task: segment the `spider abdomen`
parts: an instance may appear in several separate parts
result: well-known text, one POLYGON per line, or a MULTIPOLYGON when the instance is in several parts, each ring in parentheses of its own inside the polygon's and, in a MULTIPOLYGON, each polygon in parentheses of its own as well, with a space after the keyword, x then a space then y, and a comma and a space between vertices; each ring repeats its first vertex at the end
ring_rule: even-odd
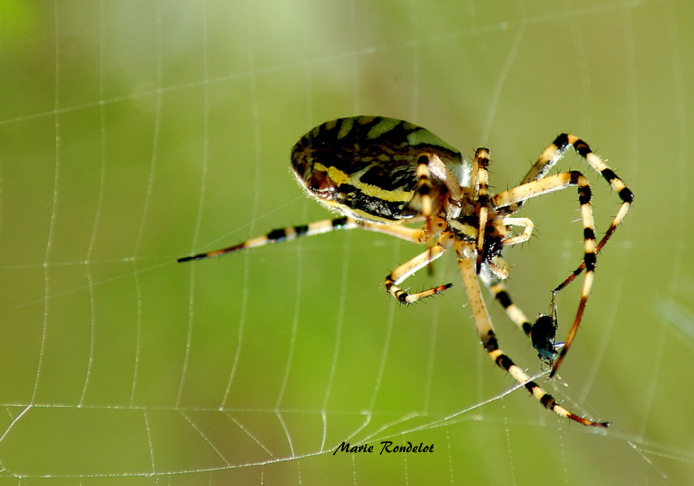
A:
MULTIPOLYGON (((417 173, 418 157, 424 153, 435 154, 450 168, 462 165, 461 153, 426 129, 405 121, 383 117, 358 116, 330 121, 316 127, 304 135, 293 147, 291 159, 293 169, 299 183, 320 202, 344 214, 362 220, 381 222, 396 222, 416 218, 419 214, 419 203, 416 191, 418 177, 417 173)), ((441 194, 447 191, 445 184, 435 176, 431 178, 433 190, 441 194)))

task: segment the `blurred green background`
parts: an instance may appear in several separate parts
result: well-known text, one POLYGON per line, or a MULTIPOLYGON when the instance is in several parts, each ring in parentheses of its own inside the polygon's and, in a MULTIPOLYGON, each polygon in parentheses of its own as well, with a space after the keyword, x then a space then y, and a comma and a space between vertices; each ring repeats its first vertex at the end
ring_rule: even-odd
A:
MULTIPOLYGON (((694 288, 690 207, 694 6, 683 0, 557 2, 409 1, 54 1, 1 0, 0 5, 0 401, 5 411, 0 423, 0 483, 5 484, 234 484, 536 484, 691 484, 694 480, 694 416, 689 412, 694 364, 694 288), (633 210, 599 259, 595 287, 578 337, 556 380, 539 380, 570 409, 614 424, 605 434, 562 421, 519 390, 507 394, 514 382, 491 363, 479 345, 454 261, 449 255, 411 282, 413 289, 451 281, 455 288, 432 301, 405 308, 383 292, 383 276, 422 249, 380 235, 357 232, 326 235, 208 261, 177 265, 175 258, 230 245, 275 228, 326 218, 328 213, 303 195, 289 171, 289 149, 308 129, 331 118, 373 113, 408 120, 428 128, 470 157, 483 144, 492 149, 491 183, 495 191, 516 185, 539 152, 562 130, 585 137, 637 194, 633 210), (383 441, 435 444, 431 454, 331 454, 342 441, 376 445, 383 441)), ((505 253, 513 268, 508 284, 515 299, 531 317, 548 309, 550 290, 573 270, 581 258, 581 232, 575 192, 566 191, 529 202, 522 211, 538 225, 532 241, 505 253)), ((539 362, 523 336, 492 303, 491 309, 503 348, 532 374, 541 372, 539 362)), ((591 173, 598 228, 605 228, 618 207, 618 197, 591 173)), ((560 336, 565 336, 577 302, 577 284, 559 297, 560 336)), ((588 169, 572 155, 560 169, 588 169)))

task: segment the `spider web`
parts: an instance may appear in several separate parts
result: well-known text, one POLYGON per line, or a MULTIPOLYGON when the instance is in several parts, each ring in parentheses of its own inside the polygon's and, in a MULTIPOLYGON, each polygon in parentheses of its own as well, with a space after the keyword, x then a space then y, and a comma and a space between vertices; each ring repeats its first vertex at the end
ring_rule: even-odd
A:
MULTIPOLYGON (((519 2, 501 7, 491 2, 186 2, 134 1, 32 2, 5 0, 0 9, 0 137, 1 379, 0 474, 3 484, 288 484, 459 483, 468 484, 556 482, 571 484, 686 484, 694 478, 688 369, 694 367, 694 263, 688 251, 689 156, 692 68, 692 7, 685 1, 519 2), (288 149, 308 129, 328 119, 358 114, 377 114, 410 120, 434 132, 469 156, 482 144, 492 148, 491 185, 499 191, 518 182, 532 161, 560 130, 575 132, 606 157, 636 194, 636 205, 599 259, 595 286, 579 336, 558 377, 548 381, 528 343, 493 304, 489 305, 504 349, 568 407, 581 414, 614 422, 605 434, 565 422, 546 411, 491 363, 479 346, 454 259, 443 257, 432 274, 413 277, 412 287, 454 282, 448 293, 421 305, 401 307, 383 292, 382 277, 422 249, 375 234, 337 233, 251 251, 216 260, 177 265, 176 257, 232 244, 275 228, 326 218, 326 213, 301 193, 288 171, 288 149), (432 452, 381 453, 381 442, 433 446, 432 452), (374 446, 374 453, 334 452, 343 443, 374 446)), ((565 191, 528 202, 523 213, 538 224, 532 241, 505 254, 513 266, 509 291, 530 316, 547 310, 550 292, 581 260, 581 232, 575 194, 565 191)), ((598 227, 605 228, 618 206, 618 198, 592 173, 598 227)), ((559 298, 560 336, 565 335, 577 302, 577 284, 559 298)), ((588 169, 576 158, 568 158, 561 169, 588 169)))

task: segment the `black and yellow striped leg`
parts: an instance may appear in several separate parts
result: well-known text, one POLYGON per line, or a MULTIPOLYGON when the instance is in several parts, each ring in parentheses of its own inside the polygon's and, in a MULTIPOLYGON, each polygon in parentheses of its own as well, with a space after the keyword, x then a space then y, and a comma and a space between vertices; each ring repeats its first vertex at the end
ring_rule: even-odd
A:
MULTIPOLYGON (((562 156, 569 146, 573 146, 575 150, 591 167, 595 172, 599 173, 618 195, 622 202, 619 210, 613 219, 608 229, 596 246, 596 253, 600 252, 625 217, 634 199, 633 193, 607 164, 598 156, 594 153, 586 142, 572 134, 560 134, 543 153, 525 177, 521 183, 525 183, 542 178, 562 156)), ((565 280, 552 291, 556 294, 568 285, 585 270, 586 265, 583 261, 580 266, 565 280)))
POLYGON ((430 296, 438 294, 451 287, 451 283, 438 286, 422 291, 414 293, 408 293, 400 288, 399 284, 422 268, 441 256, 447 249, 447 243, 440 240, 434 246, 416 256, 407 262, 398 267, 386 277, 385 282, 386 291, 400 302, 404 304, 409 304, 430 296))
POLYGON ((489 153, 488 149, 484 148, 477 148, 473 162, 473 173, 472 177, 474 192, 474 198, 477 202, 476 210, 478 221, 477 250, 476 263, 476 273, 479 275, 484 257, 484 245, 485 231, 488 219, 489 209, 488 175, 489 153))
POLYGON ((546 408, 561 416, 581 424, 589 426, 608 427, 610 422, 597 422, 586 419, 577 415, 557 404, 555 399, 537 384, 500 349, 491 322, 480 288, 474 263, 470 258, 474 253, 470 244, 465 244, 464 248, 457 248, 458 260, 461 272, 473 317, 484 348, 494 362, 500 367, 506 371, 546 408))
POLYGON ((214 257, 241 250, 258 247, 273 243, 292 240, 300 237, 321 234, 338 230, 352 229, 360 227, 362 225, 352 218, 346 217, 324 220, 308 224, 272 230, 268 234, 250 239, 241 243, 222 249, 180 258, 176 261, 184 262, 214 257))
POLYGON ((502 280, 491 281, 493 280, 483 278, 482 281, 495 299, 503 309, 509 319, 513 322, 530 338, 532 330, 532 325, 524 312, 513 302, 505 284, 502 280))
POLYGON ((484 284, 498 303, 499 303, 504 310, 508 318, 518 326, 526 335, 530 339, 534 349, 538 352, 538 358, 544 363, 551 367, 557 354, 554 338, 556 333, 556 310, 553 298, 550 307, 550 313, 546 314, 541 314, 535 322, 531 323, 524 312, 514 303, 508 291, 506 286, 502 280, 489 278, 483 271, 480 276, 484 284))
MULTIPOLYGON (((241 243, 222 249, 180 258, 176 261, 184 262, 214 257, 246 249, 254 248, 273 243, 293 240, 300 237, 311 236, 339 230, 346 230, 358 228, 366 230, 385 234, 416 243, 423 244, 426 240, 426 235, 422 229, 413 229, 405 226, 388 224, 383 224, 359 220, 349 217, 342 217, 338 218, 322 220, 308 224, 272 230, 268 234, 250 239, 241 243)), ((434 233, 441 232, 445 225, 440 218, 433 218, 434 233)))
POLYGON ((554 175, 530 182, 504 192, 496 194, 491 200, 495 208, 499 208, 521 203, 529 198, 577 185, 583 227, 584 243, 584 263, 586 270, 578 308, 575 317, 564 346, 554 364, 550 377, 555 375, 574 339, 584 311, 593 281, 597 251, 592 210, 590 202, 591 198, 591 191, 588 181, 580 172, 573 171, 554 175))
MULTIPOLYGON (((431 153, 422 153, 418 158, 417 175, 418 181, 417 188, 417 192, 421 199, 430 198, 428 202, 422 201, 422 207, 421 214, 425 216, 433 214, 433 203, 431 191, 433 188, 431 181, 433 175, 439 181, 444 183, 448 192, 449 201, 454 205, 459 206, 463 198, 463 194, 461 190, 460 183, 456 177, 448 168, 438 155, 431 153)), ((449 215, 449 217, 454 217, 458 215, 449 215)))
MULTIPOLYGON (((461 202, 463 197, 459 183, 457 179, 438 156, 433 153, 421 153, 417 160, 417 183, 416 190, 421 206, 420 213, 425 219, 424 229, 427 247, 429 248, 429 262, 434 261, 433 250, 435 239, 446 227, 446 222, 433 216, 438 208, 434 208, 434 196, 433 192, 432 175, 445 184, 447 189, 449 202, 448 206, 449 210, 448 218, 454 218, 459 215, 461 202)), ((431 274, 431 265, 429 269, 431 274)))

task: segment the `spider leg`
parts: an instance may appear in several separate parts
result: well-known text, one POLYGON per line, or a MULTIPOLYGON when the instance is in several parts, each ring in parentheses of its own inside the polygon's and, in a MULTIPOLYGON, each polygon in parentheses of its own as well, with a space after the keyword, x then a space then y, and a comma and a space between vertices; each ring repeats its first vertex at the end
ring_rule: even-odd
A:
MULTIPOLYGON (((545 363, 552 363, 557 353, 554 343, 554 336, 556 332, 556 307, 553 317, 543 314, 532 324, 522 310, 514 304, 503 281, 505 277, 500 275, 490 268, 488 272, 483 271, 479 275, 485 286, 504 310, 510 320, 516 324, 530 339, 534 347, 538 352, 538 357, 545 363), (552 323, 550 327, 547 322, 552 323)), ((521 234, 502 240, 502 245, 514 245, 527 241, 530 237, 534 228, 534 223, 528 218, 515 218, 507 217, 502 220, 505 225, 512 226, 520 226, 524 228, 521 234)), ((554 305, 554 298, 551 304, 554 305)))
POLYGON ((265 235, 253 238, 238 244, 222 249, 180 258, 176 261, 180 263, 195 260, 214 257, 241 250, 258 247, 273 243, 292 240, 299 237, 315 235, 340 230, 355 229, 363 225, 350 217, 342 217, 340 218, 323 220, 308 224, 272 230, 265 235))
POLYGON ((365 229, 389 234, 418 243, 427 243, 428 249, 395 269, 386 277, 385 282, 386 291, 400 302, 405 304, 409 304, 430 296, 440 293, 452 286, 450 283, 438 286, 417 293, 408 293, 400 288, 399 284, 409 277, 441 256, 450 244, 441 242, 449 239, 441 237, 438 242, 434 244, 434 238, 442 233, 446 227, 446 221, 434 215, 440 209, 435 206, 433 191, 432 175, 444 183, 448 191, 449 207, 459 208, 463 196, 457 179, 435 153, 423 153, 418 157, 416 170, 417 180, 416 192, 420 199, 420 205, 419 216, 426 219, 424 229, 413 230, 407 227, 390 225, 382 225, 367 222, 361 223, 365 229))
MULTIPOLYGON (((436 205, 432 176, 445 185, 448 192, 447 218, 454 218, 458 216, 462 199, 462 193, 459 181, 442 161, 439 156, 433 153, 423 153, 418 156, 416 173, 417 179, 416 193, 418 194, 421 207, 418 215, 425 218, 424 236, 429 252, 429 262, 434 261, 433 250, 435 237, 440 235, 445 226, 445 222, 439 219, 435 228, 434 214, 440 209, 436 205)), ((432 267, 429 265, 429 274, 432 275, 432 267)))
MULTIPOLYGON (((361 220, 357 220, 356 223, 360 228, 365 230, 384 234, 415 243, 419 244, 423 244, 427 242, 429 238, 426 230, 421 228, 415 229, 405 226, 397 224, 384 224, 361 220)), ((440 218, 433 217, 431 220, 432 233, 439 236, 445 227, 445 222, 440 218)))
POLYGON ((513 301, 503 280, 493 277, 485 272, 481 272, 480 277, 482 282, 503 309, 509 319, 513 322, 530 338, 532 329, 532 325, 526 315, 513 301))
MULTIPOLYGON (((463 194, 461 190, 460 183, 454 174, 448 168, 438 155, 431 153, 422 153, 419 157, 417 171, 418 182, 417 191, 421 197, 427 197, 431 198, 430 194, 432 185, 431 182, 432 175, 444 184, 448 191, 450 201, 459 206, 463 198, 463 194)), ((433 201, 429 204, 431 209, 428 215, 433 213, 433 201)), ((423 215, 428 214, 422 210, 423 215)), ((454 214, 452 217, 458 216, 454 214)))
POLYGON ((513 301, 503 280, 486 275, 484 271, 480 276, 483 283, 506 313, 507 317, 519 327, 531 341, 533 347, 538 353, 538 358, 545 364, 552 364, 557 354, 557 347, 554 341, 556 330, 556 307, 553 300, 549 308, 555 311, 548 314, 541 314, 532 325, 526 315, 513 301))
MULTIPOLYGON (((620 208, 610 224, 608 229, 596 247, 596 253, 600 252, 625 217, 634 199, 633 193, 607 164, 598 156, 594 153, 586 142, 571 134, 561 134, 546 148, 533 166, 526 175, 521 184, 527 183, 544 177, 547 173, 563 155, 570 145, 574 147, 575 151, 590 165, 593 170, 601 175, 618 195, 622 201, 620 208)), ((587 267, 583 261, 580 266, 565 280, 553 290, 555 294, 571 283, 587 267)))
MULTIPOLYGON (((629 203, 623 203, 619 211, 611 223, 609 228, 596 247, 596 253, 599 253, 607 242, 623 219, 627 212, 630 205, 629 203)), ((559 292, 568 285, 585 270, 585 262, 582 262, 576 270, 552 291, 555 294, 559 292)))
POLYGON ((534 222, 528 218, 517 218, 507 217, 503 219, 502 223, 509 226, 519 226, 524 228, 521 234, 506 239, 502 241, 502 245, 509 246, 525 242, 530 238, 535 227, 534 222))
POLYGON ((610 422, 595 422, 577 415, 557 404, 555 398, 549 394, 536 383, 500 349, 480 288, 475 266, 469 256, 474 254, 471 244, 465 244, 463 248, 458 249, 458 261, 473 317, 484 348, 494 362, 500 367, 509 373, 516 381, 522 385, 546 408, 561 416, 581 424, 588 426, 608 427, 610 422))
POLYGON ((578 154, 585 159, 588 164, 606 180, 619 196, 622 201, 622 205, 616 217, 617 221, 613 221, 611 234, 624 217, 634 198, 633 193, 607 164, 598 156, 594 153, 586 142, 571 134, 562 134, 551 144, 558 147, 565 146, 568 144, 572 145, 578 154))
MULTIPOLYGON (((421 244, 425 243, 427 238, 424 230, 410 228, 406 226, 371 222, 345 216, 339 218, 322 220, 308 224, 276 229, 271 231, 265 235, 253 238, 243 242, 226 248, 177 259, 179 263, 195 260, 210 258, 241 250, 259 247, 267 244, 293 240, 300 237, 317 235, 334 231, 360 228, 366 230, 380 233, 421 244)), ((433 218, 434 234, 440 234, 446 224, 439 218, 433 218)))
POLYGON ((488 219, 489 205, 488 176, 489 152, 487 148, 477 148, 473 162, 473 182, 474 198, 477 202, 476 208, 478 223, 476 270, 478 275, 480 272, 483 260, 483 255, 485 231, 488 219))
POLYGON ((430 296, 440 293, 452 286, 451 282, 419 292, 413 293, 407 293, 399 287, 399 284, 425 266, 442 255, 450 245, 445 234, 434 246, 421 253, 410 260, 399 266, 388 275, 385 279, 385 283, 386 291, 400 302, 404 304, 409 304, 430 296))
MULTIPOLYGON (((499 242, 503 246, 508 246, 518 244, 527 241, 530 237, 534 228, 534 223, 528 218, 513 218, 507 217, 502 219, 502 224, 508 226, 520 226, 524 228, 522 233, 514 236, 507 236, 499 242)), ((491 256, 486 262, 477 269, 479 277, 486 278, 485 270, 489 270, 497 279, 502 280, 508 277, 510 266, 499 254, 491 256)), ((473 235, 479 236, 479 231, 474 227, 473 235)), ((477 263, 480 264, 480 254, 478 249, 477 263)), ((452 224, 453 228, 464 227, 464 226, 452 224)))
POLYGON ((550 377, 555 375, 574 339, 584 311, 593 281, 597 253, 592 210, 590 202, 591 198, 591 191, 588 181, 580 172, 572 171, 551 176, 521 185, 509 190, 499 193, 492 197, 492 204, 497 208, 519 204, 530 198, 572 186, 577 186, 583 227, 584 241, 584 262, 586 270, 578 307, 575 317, 564 346, 554 364, 550 377))

